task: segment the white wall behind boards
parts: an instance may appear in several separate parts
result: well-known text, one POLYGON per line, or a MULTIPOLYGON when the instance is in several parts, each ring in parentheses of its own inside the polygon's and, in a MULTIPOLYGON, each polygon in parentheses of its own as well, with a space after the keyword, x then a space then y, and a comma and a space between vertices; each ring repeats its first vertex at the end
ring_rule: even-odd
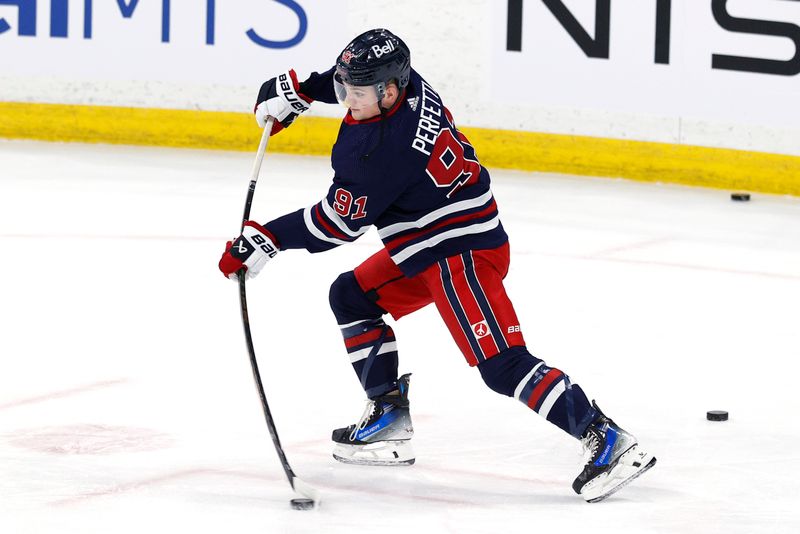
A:
MULTIPOLYGON (((349 0, 0 0, 0 100, 240 111, 250 111, 261 81, 292 65, 302 75, 330 66, 348 40, 363 30, 383 25, 401 36, 412 48, 412 64, 439 91, 461 125, 737 148, 800 155, 800 0, 459 0, 349 0)), ((316 105, 313 114, 339 117, 343 111, 335 106, 316 105)))

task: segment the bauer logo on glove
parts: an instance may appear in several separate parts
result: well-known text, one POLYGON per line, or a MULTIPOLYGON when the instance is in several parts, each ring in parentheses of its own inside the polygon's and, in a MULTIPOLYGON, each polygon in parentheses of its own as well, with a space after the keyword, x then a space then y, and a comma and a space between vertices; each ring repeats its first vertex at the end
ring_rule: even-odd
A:
POLYGON ((239 271, 244 268, 246 279, 254 278, 260 271, 265 263, 277 255, 279 248, 274 237, 269 231, 255 222, 247 221, 241 235, 234 240, 227 243, 225 251, 219 263, 219 269, 226 277, 235 280, 239 271))
POLYGON ((277 120, 273 124, 271 135, 275 134, 283 128, 288 127, 299 115, 308 110, 313 99, 301 94, 294 69, 281 74, 276 78, 272 78, 264 83, 260 88, 254 111, 257 123, 262 129, 265 125, 268 117, 273 117, 277 120))

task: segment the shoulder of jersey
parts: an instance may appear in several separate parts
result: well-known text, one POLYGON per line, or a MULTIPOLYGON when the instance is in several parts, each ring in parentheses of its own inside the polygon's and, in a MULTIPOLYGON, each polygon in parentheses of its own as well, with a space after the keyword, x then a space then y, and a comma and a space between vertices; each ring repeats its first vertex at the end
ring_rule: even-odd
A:
POLYGON ((404 94, 405 101, 403 105, 412 115, 419 116, 421 104, 421 100, 422 86, 421 88, 422 79, 413 69, 410 77, 408 86, 405 95, 404 94))
POLYGON ((420 76, 412 74, 411 79, 403 96, 404 100, 398 112, 398 129, 403 133, 397 132, 404 137, 408 136, 413 137, 417 127, 420 116, 422 105, 420 76))

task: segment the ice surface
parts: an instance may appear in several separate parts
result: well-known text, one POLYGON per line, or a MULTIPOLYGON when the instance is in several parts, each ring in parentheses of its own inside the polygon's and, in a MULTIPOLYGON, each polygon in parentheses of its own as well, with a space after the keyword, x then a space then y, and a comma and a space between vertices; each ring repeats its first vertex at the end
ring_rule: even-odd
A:
MULTIPOLYGON (((800 469, 797 380, 800 347, 800 199, 755 194, 749 203, 731 203, 727 191, 493 170, 494 190, 512 246, 512 265, 507 284, 532 352, 565 371, 659 458, 655 469, 604 503, 589 506, 569 488, 580 465, 577 443, 516 401, 493 393, 463 360, 434 309, 429 307, 396 323, 403 372, 413 372, 411 393, 418 463, 410 468, 351 467, 331 459, 330 429, 355 421, 364 401, 327 304, 328 284, 381 246, 373 230, 351 246, 313 256, 301 251, 284 252, 248 285, 255 344, 267 393, 283 443, 296 472, 325 495, 320 509, 309 513, 289 509, 290 492, 263 421, 243 341, 236 285, 222 278, 215 267, 225 240, 237 234, 253 154, 4 141, 0 151, 0 533, 131 532, 461 532, 738 533, 800 531, 795 478, 800 469), (712 424, 703 418, 709 409, 728 409, 730 421, 712 424)), ((267 154, 252 214, 262 221, 315 202, 325 193, 331 173, 327 159, 267 154)))

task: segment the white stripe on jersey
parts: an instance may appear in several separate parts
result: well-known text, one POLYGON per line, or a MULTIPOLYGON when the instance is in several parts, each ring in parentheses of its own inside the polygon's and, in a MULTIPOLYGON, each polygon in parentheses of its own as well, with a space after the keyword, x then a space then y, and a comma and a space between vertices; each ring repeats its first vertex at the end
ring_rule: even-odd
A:
POLYGON ((487 203, 492 199, 492 194, 490 190, 479 197, 463 201, 457 202, 434 211, 426 215, 415 221, 398 223, 379 229, 378 233, 382 240, 390 236, 406 230, 417 228, 421 228, 440 218, 453 213, 466 210, 480 206, 487 203))
POLYGON ((320 203, 323 211, 334 224, 344 233, 354 238, 359 237, 369 229, 370 225, 366 225, 361 227, 356 231, 351 230, 327 202, 324 198, 320 203))
MULTIPOLYGON (((367 347, 354 352, 349 354, 349 357, 352 364, 363 359, 367 358, 369 354, 374 347, 367 347)), ((378 351, 376 355, 384 354, 390 352, 397 351, 397 346, 396 341, 394 342, 384 343, 378 351)))
POLYGON ((311 217, 311 210, 313 209, 313 205, 304 209, 303 216, 306 226, 310 233, 315 237, 320 240, 332 243, 337 245, 341 245, 349 243, 349 241, 345 241, 330 237, 327 236, 320 231, 314 224, 311 217))
POLYGON ((521 395, 524 388, 532 377, 538 368, 543 365, 544 362, 539 362, 519 383, 515 388, 514 397, 523 402, 527 403, 527 399, 521 399, 521 395))
POLYGON ((423 241, 410 246, 404 249, 391 257, 396 264, 399 264, 418 252, 426 248, 430 248, 446 240, 466 235, 476 234, 491 230, 497 227, 500 223, 499 215, 494 218, 486 222, 469 226, 462 228, 458 228, 443 232, 423 241))
POLYGON ((559 381, 553 388, 547 396, 538 411, 538 412, 542 417, 547 418, 549 412, 557 400, 564 392, 566 388, 564 377, 563 376, 558 379, 559 381))

